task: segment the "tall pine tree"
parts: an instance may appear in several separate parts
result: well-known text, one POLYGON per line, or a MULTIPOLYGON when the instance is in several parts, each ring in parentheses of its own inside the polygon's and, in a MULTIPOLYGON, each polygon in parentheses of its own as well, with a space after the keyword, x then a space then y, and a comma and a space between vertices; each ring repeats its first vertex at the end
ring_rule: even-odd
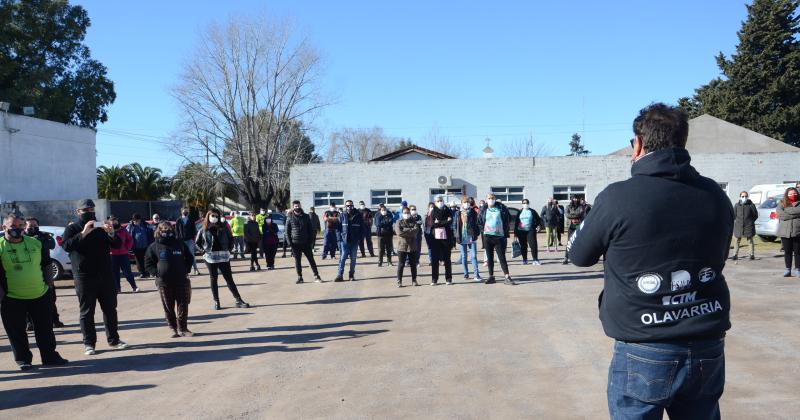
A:
POLYGON ((800 0, 754 0, 752 5, 747 6, 748 16, 738 33, 739 43, 734 54, 729 59, 721 52, 716 59, 724 78, 717 78, 697 89, 693 98, 681 98, 678 103, 693 117, 706 113, 796 146, 800 146, 800 43, 798 39, 800 32, 800 19, 797 15, 800 0))
POLYGON ((581 137, 578 133, 574 133, 571 138, 569 143, 570 149, 570 154, 567 156, 583 156, 588 155, 591 151, 586 150, 582 142, 581 137))

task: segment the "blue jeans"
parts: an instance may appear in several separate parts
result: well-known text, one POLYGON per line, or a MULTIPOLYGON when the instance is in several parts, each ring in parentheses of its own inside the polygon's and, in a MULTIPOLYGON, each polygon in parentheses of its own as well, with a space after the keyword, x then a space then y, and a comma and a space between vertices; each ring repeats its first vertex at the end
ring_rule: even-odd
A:
POLYGON ((125 254, 125 255, 111 255, 112 270, 116 282, 117 292, 121 291, 121 280, 120 269, 133 290, 137 288, 131 269, 131 264, 129 259, 129 255, 125 254))
POLYGON ((185 240, 184 242, 189 250, 192 256, 192 265, 195 271, 197 271, 197 267, 195 253, 195 245, 196 247, 194 240, 185 240))
POLYGON ((479 268, 477 256, 477 243, 473 243, 469 244, 460 244, 461 254, 461 261, 463 266, 464 272, 465 277, 469 275, 468 256, 471 261, 475 277, 480 278, 479 268))
POLYGON ((664 409, 671 419, 720 419, 719 399, 723 393, 725 378, 724 339, 660 343, 635 343, 615 342, 614 353, 609 370, 607 394, 609 410, 611 419, 662 419, 664 409))
POLYGON ((344 269, 345 263, 348 257, 350 258, 350 263, 349 276, 353 277, 355 272, 357 249, 358 251, 358 243, 352 243, 340 242, 339 245, 340 253, 340 257, 338 267, 338 276, 343 276, 344 269))

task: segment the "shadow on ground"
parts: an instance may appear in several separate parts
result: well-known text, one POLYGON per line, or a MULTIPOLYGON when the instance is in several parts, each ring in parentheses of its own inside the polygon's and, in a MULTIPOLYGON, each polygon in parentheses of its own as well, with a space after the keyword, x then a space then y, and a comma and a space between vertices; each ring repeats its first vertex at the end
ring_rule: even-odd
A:
POLYGON ((136 385, 116 387, 105 387, 93 385, 58 385, 35 388, 25 388, 0 391, 0 410, 24 407, 45 403, 49 403, 69 400, 81 398, 92 395, 101 395, 109 393, 141 390, 155 387, 155 385, 136 385))

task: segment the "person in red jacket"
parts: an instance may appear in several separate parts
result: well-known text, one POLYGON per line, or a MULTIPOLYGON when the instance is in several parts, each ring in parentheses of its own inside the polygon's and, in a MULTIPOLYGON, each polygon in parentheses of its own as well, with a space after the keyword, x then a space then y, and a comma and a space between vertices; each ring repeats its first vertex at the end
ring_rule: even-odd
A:
POLYGON ((112 247, 110 251, 112 263, 112 271, 116 281, 118 294, 121 290, 121 280, 120 269, 130 285, 134 293, 139 291, 132 273, 129 256, 129 252, 133 246, 133 239, 129 232, 121 226, 116 216, 111 215, 108 218, 121 242, 118 248, 112 247))

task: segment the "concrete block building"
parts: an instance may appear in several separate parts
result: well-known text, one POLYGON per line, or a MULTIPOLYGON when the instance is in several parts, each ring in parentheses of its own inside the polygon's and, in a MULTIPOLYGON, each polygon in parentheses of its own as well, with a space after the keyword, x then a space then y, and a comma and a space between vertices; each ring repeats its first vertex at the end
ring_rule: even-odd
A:
MULTIPOLYGON (((608 155, 522 158, 493 157, 487 147, 483 158, 457 159, 437 152, 414 146, 396 151, 368 162, 299 165, 292 168, 290 183, 292 198, 300 200, 304 208, 311 206, 326 207, 330 204, 342 205, 345 199, 362 200, 371 207, 383 204, 396 209, 403 199, 422 208, 440 194, 447 201, 458 200, 465 195, 480 199, 490 192, 511 206, 520 205, 522 198, 528 198, 534 208, 540 208, 551 196, 564 202, 575 196, 585 197, 590 203, 608 184, 630 178, 630 148, 626 147, 608 155)), ((692 163, 702 174, 716 180, 732 201, 737 200, 739 192, 757 184, 794 182, 800 178, 800 173, 794 165, 800 158, 800 149, 708 115, 691 119, 687 147, 692 157, 692 163)))

